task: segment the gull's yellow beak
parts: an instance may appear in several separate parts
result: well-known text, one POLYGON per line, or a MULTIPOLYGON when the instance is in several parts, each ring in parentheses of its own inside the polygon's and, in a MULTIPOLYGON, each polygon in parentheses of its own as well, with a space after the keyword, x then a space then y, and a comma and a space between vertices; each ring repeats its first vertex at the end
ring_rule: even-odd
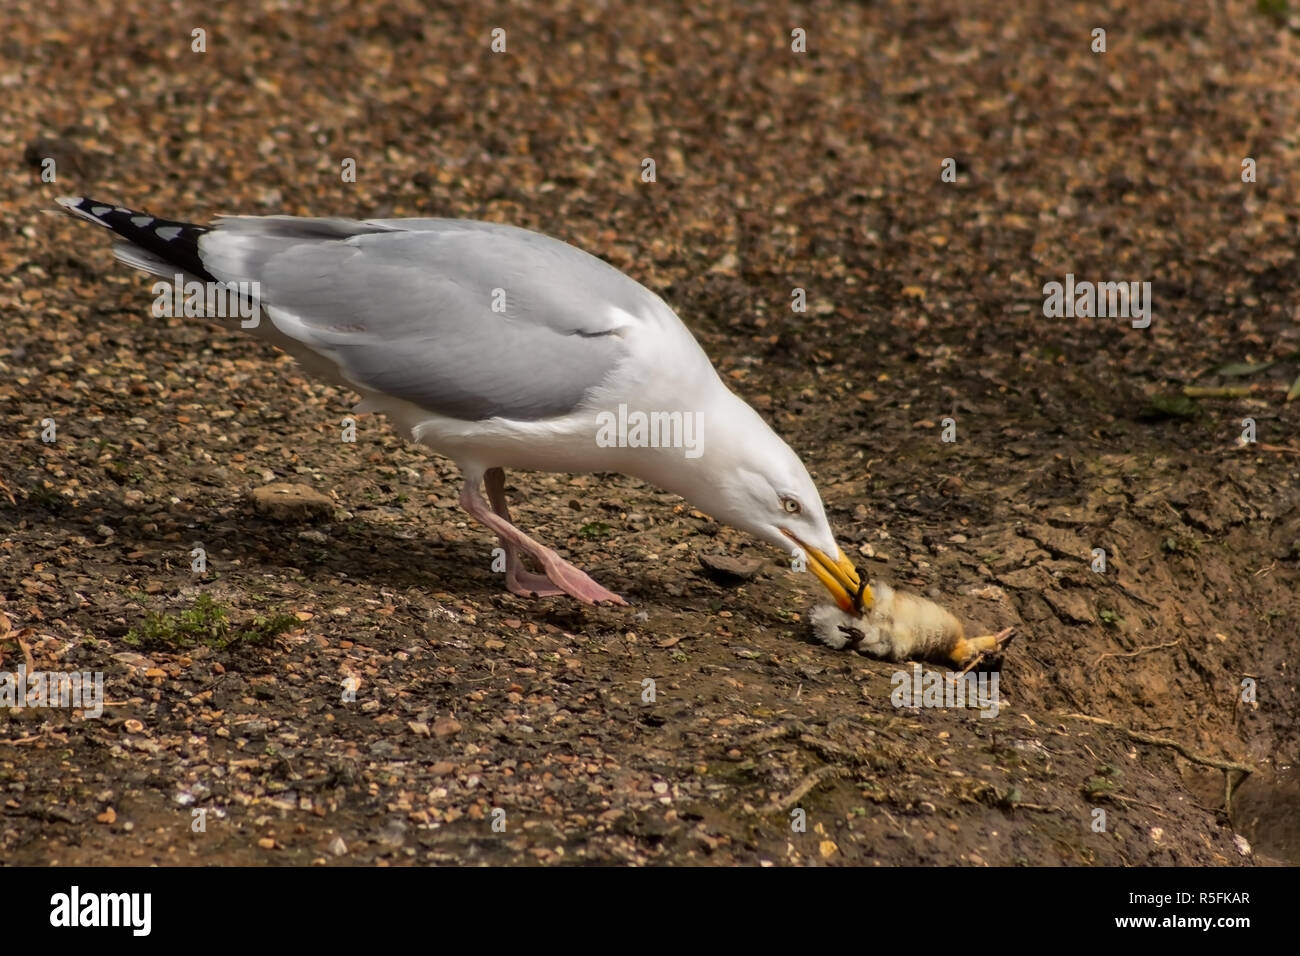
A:
POLYGON ((807 545, 787 530, 786 534, 802 548, 810 560, 809 568, 828 590, 837 604, 844 612, 860 614, 873 606, 873 595, 865 577, 860 574, 842 550, 838 549, 838 557, 834 560, 817 548, 807 545))

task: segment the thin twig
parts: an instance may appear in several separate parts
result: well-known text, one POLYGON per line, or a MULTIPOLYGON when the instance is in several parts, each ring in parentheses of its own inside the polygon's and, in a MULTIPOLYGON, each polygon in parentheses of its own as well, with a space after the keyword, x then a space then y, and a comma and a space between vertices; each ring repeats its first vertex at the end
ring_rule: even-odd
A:
POLYGON ((793 721, 766 728, 744 738, 738 742, 738 746, 744 746, 785 737, 796 737, 809 733, 808 728, 802 723, 798 721, 793 721))
POLYGON ((34 735, 20 738, 10 739, 0 739, 0 745, 23 745, 38 742, 43 740, 50 739, 57 743, 67 743, 68 739, 66 734, 50 731, 34 735))
POLYGON ((1262 392, 1271 392, 1286 391, 1288 386, 1281 383, 1263 383, 1254 385, 1236 386, 1184 386, 1182 390, 1184 396, 1196 398, 1242 398, 1262 392))
MULTIPOLYGON (((1141 596, 1129 589, 1126 585, 1116 579, 1114 584, 1131 599, 1150 608, 1159 609, 1160 605, 1141 596)), ((1139 557, 1139 561, 1149 558, 1155 552, 1150 552, 1139 557)))
POLYGON ((1094 667, 1103 660, 1109 657, 1120 658, 1128 658, 1135 657, 1147 652, 1151 651, 1175 646, 1181 643, 1181 639, 1177 639, 1173 641, 1147 647, 1140 648, 1132 652, 1122 653, 1105 653, 1099 656, 1094 663, 1094 667))
POLYGON ((1098 799, 1111 799, 1120 801, 1126 803, 1136 804, 1147 808, 1160 817, 1168 819, 1168 814, 1162 812, 1160 808, 1155 805, 1142 801, 1112 793, 1099 795, 1098 799))
POLYGON ((786 812, 792 809, 810 792, 825 781, 842 776, 845 772, 843 768, 832 766, 824 766, 810 773, 785 797, 776 802, 776 808, 786 812))
POLYGON ((1191 761, 1226 771, 1235 771, 1246 774, 1254 773, 1254 768, 1240 763, 1207 756, 1196 753, 1180 742, 1168 738, 1160 737, 1126 727, 1105 719, 1077 713, 1060 715, 1068 719, 1077 719, 1113 728, 1122 732, 1135 741, 1174 749, 1191 761))

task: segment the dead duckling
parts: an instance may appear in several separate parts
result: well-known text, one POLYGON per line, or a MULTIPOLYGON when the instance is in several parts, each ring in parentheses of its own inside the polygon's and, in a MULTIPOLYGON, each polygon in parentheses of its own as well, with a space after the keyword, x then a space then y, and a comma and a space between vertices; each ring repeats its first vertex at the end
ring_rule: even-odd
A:
POLYGON ((951 613, 933 602, 914 594, 896 591, 886 584, 873 581, 861 614, 831 605, 817 606, 810 615, 815 633, 822 642, 835 649, 849 648, 876 658, 892 661, 919 659, 941 661, 963 668, 979 654, 999 648, 1012 636, 1013 628, 1008 628, 998 633, 967 638, 960 621, 951 613))

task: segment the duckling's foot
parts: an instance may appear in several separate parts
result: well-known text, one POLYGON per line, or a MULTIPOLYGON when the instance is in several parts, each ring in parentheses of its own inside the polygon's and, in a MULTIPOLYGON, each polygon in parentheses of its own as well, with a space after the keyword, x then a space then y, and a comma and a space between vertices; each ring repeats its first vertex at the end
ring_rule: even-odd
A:
POLYGON ((964 638, 957 641, 950 652, 950 658, 958 667, 964 667, 978 656, 1000 650, 1014 635, 1014 628, 1009 627, 995 634, 983 635, 970 638, 964 638))

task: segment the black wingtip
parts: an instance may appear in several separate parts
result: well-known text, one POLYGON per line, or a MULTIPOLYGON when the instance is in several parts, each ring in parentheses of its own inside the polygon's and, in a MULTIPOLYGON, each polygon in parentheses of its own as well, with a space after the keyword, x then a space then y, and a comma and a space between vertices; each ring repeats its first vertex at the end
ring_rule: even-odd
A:
POLYGON ((110 229, 122 238, 190 274, 204 280, 215 281, 214 277, 203 267, 197 241, 211 228, 186 222, 159 218, 146 213, 84 197, 57 197, 56 202, 70 214, 110 229))

